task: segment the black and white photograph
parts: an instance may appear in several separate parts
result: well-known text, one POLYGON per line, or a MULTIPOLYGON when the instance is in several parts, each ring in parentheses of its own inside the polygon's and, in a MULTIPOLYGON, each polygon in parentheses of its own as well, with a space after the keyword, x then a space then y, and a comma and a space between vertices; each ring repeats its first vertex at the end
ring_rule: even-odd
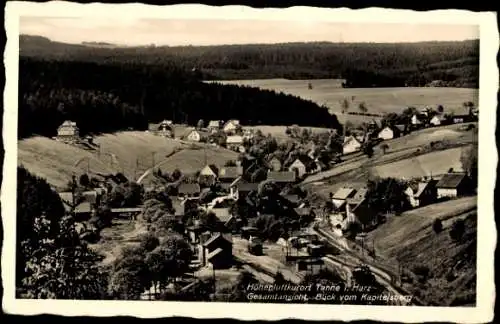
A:
POLYGON ((496 241, 493 202, 497 157, 494 139, 499 75, 496 58, 499 45, 495 14, 461 11, 419 12, 378 9, 359 10, 303 7, 258 9, 242 6, 89 4, 11 2, 6 7, 6 80, 3 131, 5 150, 2 190, 2 220, 5 231, 2 254, 3 310, 20 314, 48 313, 158 316, 173 315, 259 319, 287 318, 424 320, 487 321, 493 318, 494 295, 493 258, 496 241))

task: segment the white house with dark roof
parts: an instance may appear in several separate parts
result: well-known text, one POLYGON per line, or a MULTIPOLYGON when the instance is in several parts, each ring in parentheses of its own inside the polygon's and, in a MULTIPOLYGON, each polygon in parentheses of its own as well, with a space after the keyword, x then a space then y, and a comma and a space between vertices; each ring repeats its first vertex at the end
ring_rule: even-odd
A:
POLYGON ((399 136, 399 130, 400 129, 387 126, 381 130, 378 134, 378 138, 382 139, 383 140, 389 140, 399 136))
POLYGON ((193 129, 187 134, 185 138, 187 141, 198 142, 203 141, 207 139, 209 134, 206 132, 205 132, 198 130, 193 129))
POLYGON ((61 124, 57 130, 57 138, 58 140, 67 141, 74 141, 78 139, 79 139, 79 129, 76 124, 77 123, 69 120, 66 120, 61 124))
POLYGON ((436 186, 437 190, 437 198, 452 198, 464 195, 468 192, 472 191, 473 188, 470 188, 470 183, 468 178, 465 173, 450 173, 443 175, 441 179, 437 182, 436 186))
POLYGON ((347 154, 355 152, 360 150, 362 143, 359 139, 354 136, 349 136, 344 139, 343 148, 343 154, 347 154))
POLYGON ((219 120, 211 120, 210 122, 209 120, 208 127, 207 125, 208 130, 212 133, 219 131, 221 127, 221 121, 219 120))
POLYGON ((226 122, 223 127, 223 131, 228 134, 234 133, 240 125, 240 124, 239 120, 233 119, 231 119, 226 122))
POLYGON ((426 181, 419 181, 411 182, 406 189, 405 193, 411 206, 414 207, 418 207, 426 205, 431 203, 435 200, 437 196, 436 185, 438 181, 434 179, 431 179, 426 181))

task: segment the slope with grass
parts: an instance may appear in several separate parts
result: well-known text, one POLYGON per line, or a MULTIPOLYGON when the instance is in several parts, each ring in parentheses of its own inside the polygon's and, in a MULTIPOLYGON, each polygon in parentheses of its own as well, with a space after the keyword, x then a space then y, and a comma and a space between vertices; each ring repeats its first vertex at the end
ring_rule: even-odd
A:
POLYGON ((94 142, 100 145, 100 150, 90 151, 44 137, 35 137, 18 141, 18 164, 23 165, 31 172, 46 179, 50 184, 58 188, 64 187, 74 174, 79 175, 89 171, 90 175, 115 173, 121 172, 130 179, 136 179, 148 169, 162 162, 162 169, 169 172, 177 168, 186 173, 194 172, 203 167, 206 153, 207 162, 222 165, 229 159, 236 159, 237 153, 228 150, 201 144, 190 144, 179 141, 158 136, 144 132, 120 132, 120 133, 100 135, 95 138, 94 142), (177 151, 178 153, 170 155, 177 151))
POLYGON ((472 196, 449 201, 416 209, 391 218, 387 222, 368 234, 365 240, 374 244, 378 262, 390 264, 400 264, 404 270, 416 279, 420 268, 429 269, 429 276, 425 279, 416 280, 412 283, 407 285, 409 290, 413 291, 417 296, 430 304, 449 305, 469 305, 474 303, 475 297, 477 220, 477 196, 472 196), (461 241, 452 240, 449 233, 453 223, 458 217, 465 220, 466 230, 461 241), (432 224, 436 218, 443 220, 444 229, 439 234, 433 231, 432 224))

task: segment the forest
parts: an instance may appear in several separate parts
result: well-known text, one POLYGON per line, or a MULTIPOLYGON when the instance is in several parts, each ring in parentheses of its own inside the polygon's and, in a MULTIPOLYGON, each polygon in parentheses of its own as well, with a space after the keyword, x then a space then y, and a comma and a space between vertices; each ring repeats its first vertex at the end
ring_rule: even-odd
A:
POLYGON ((68 44, 53 42, 46 38, 35 36, 20 35, 20 56, 38 57, 62 60, 101 62, 139 62, 143 64, 166 65, 175 65, 186 70, 195 70, 199 77, 208 80, 283 78, 290 79, 315 79, 330 78, 345 79, 345 87, 393 87, 434 85, 437 81, 440 86, 469 87, 477 88, 479 76, 479 40, 471 40, 456 42, 430 42, 389 44, 373 43, 337 43, 321 42, 303 43, 202 46, 185 46, 171 47, 167 46, 119 47, 114 46, 98 47, 87 44, 68 44))
POLYGON ((91 62, 64 61, 21 57, 19 64, 19 137, 23 138, 35 134, 46 136, 55 136, 57 128, 65 119, 76 121, 82 135, 90 133, 111 132, 128 129, 146 130, 149 122, 158 122, 164 119, 169 119, 175 122, 195 125, 200 120, 226 120, 230 118, 239 119, 243 125, 298 125, 324 127, 340 129, 340 125, 335 115, 331 115, 326 107, 321 107, 314 103, 290 95, 254 88, 202 82, 198 76, 172 64, 166 65, 147 65, 136 62, 99 63, 91 62))

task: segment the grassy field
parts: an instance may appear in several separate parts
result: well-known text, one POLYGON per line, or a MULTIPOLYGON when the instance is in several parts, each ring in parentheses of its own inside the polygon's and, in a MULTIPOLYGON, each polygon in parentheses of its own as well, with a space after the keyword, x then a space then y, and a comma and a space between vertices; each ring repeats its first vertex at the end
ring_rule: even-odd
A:
POLYGON ((367 235, 366 240, 369 246, 375 246, 377 258, 397 265, 396 259, 402 265, 405 271, 414 272, 416 266, 425 267, 430 270, 430 277, 422 282, 417 282, 407 285, 409 290, 413 291, 418 297, 432 304, 451 305, 458 303, 471 304, 475 294, 475 285, 476 267, 475 263, 477 232, 477 196, 472 196, 449 201, 416 209, 391 218, 385 223, 367 235), (463 240, 459 242, 452 241, 449 234, 452 223, 459 218, 464 219, 466 223, 466 230, 463 240), (444 230, 439 233, 435 233, 432 228, 432 223, 437 217, 443 220, 444 230))
MULTIPOLYGON (((196 149, 197 144, 187 144, 179 141, 158 136, 144 132, 122 132, 114 134, 108 134, 96 137, 93 141, 101 146, 100 154, 96 151, 90 151, 43 137, 35 137, 18 141, 18 164, 23 165, 31 172, 46 179, 52 185, 59 188, 65 186, 73 174, 79 175, 86 172, 88 167, 91 175, 98 173, 111 173, 122 172, 131 179, 136 179, 149 168, 162 162, 162 169, 170 172, 177 168, 184 172, 192 172, 202 167, 204 163, 205 154, 204 150, 196 149), (181 150, 176 154, 166 157, 175 150, 181 150)), ((208 163, 222 164, 229 159, 235 159, 237 154, 231 151, 207 146, 206 153, 208 163)))
POLYGON ((467 113, 462 106, 463 102, 471 101, 478 105, 479 89, 455 88, 434 88, 430 87, 422 88, 341 88, 342 80, 298 80, 270 79, 268 80, 250 80, 218 81, 224 84, 235 84, 262 88, 293 95, 327 106, 331 112, 336 114, 340 122, 344 123, 346 119, 355 124, 364 121, 373 119, 373 117, 367 117, 343 114, 341 112, 340 101, 344 99, 351 101, 350 111, 358 112, 358 105, 363 101, 366 105, 369 113, 382 114, 390 112, 401 112, 405 107, 412 106, 419 108, 427 106, 435 107, 440 104, 445 107, 445 111, 457 114, 467 113), (312 83, 312 89, 308 89, 308 83, 312 83))

